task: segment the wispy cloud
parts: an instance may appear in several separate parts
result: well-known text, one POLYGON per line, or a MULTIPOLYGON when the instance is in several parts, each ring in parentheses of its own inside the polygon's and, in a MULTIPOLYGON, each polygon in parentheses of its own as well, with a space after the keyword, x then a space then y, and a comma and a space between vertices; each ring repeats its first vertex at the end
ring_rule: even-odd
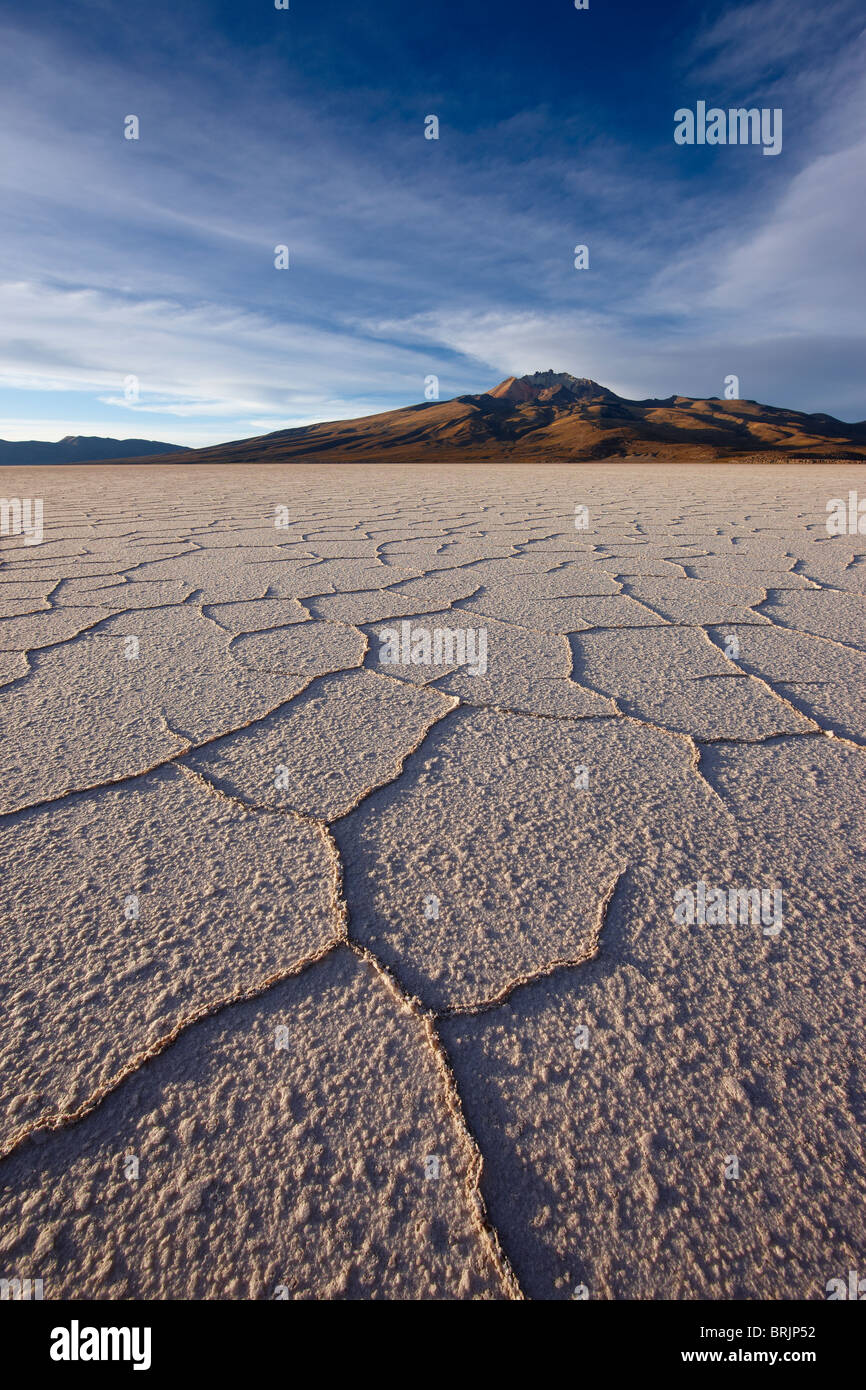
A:
MULTIPOLYGON (((352 77, 350 42, 329 48, 305 26, 246 35, 242 56, 205 7, 181 14, 157 3, 149 26, 90 4, 69 18, 70 29, 6 27, 3 50, 13 55, 0 96, 0 233, 6 270, 0 290, 0 385, 12 422, 0 423, 0 435, 58 419, 51 400, 80 396, 78 415, 110 432, 197 442, 382 409, 422 398, 424 377, 436 372, 444 395, 482 389, 505 373, 554 366, 597 377, 628 396, 717 393, 727 372, 740 374, 746 394, 785 404, 866 416, 862 386, 864 273, 858 244, 864 209, 863 28, 854 0, 803 13, 774 0, 729 7, 703 27, 681 24, 681 46, 636 97, 571 58, 525 93, 516 82, 501 103, 482 47, 473 56, 488 84, 476 110, 440 70, 429 93, 419 85, 415 16, 387 28, 387 65, 341 85, 328 76, 335 61, 352 77), (685 92, 707 87, 738 104, 757 91, 785 103, 785 148, 779 160, 755 160, 753 149, 683 151, 672 144, 672 113, 685 92), (421 121, 433 102, 444 120, 440 142, 424 142, 421 121), (575 272, 571 257, 575 243, 590 245, 590 271, 575 272), (141 116, 141 141, 122 140, 123 116, 141 116), (272 267, 277 243, 291 246, 291 270, 272 267), (137 403, 123 397, 123 379, 133 373, 142 385, 137 403), (101 43, 99 24, 111 13, 113 43, 101 43), (280 36, 291 32, 302 46, 297 57, 280 36)), ((346 20, 350 39, 363 49, 363 15, 346 20)), ((652 28, 637 6, 635 18, 648 45, 652 28)), ((454 47, 454 71, 466 72, 468 58, 454 47)))

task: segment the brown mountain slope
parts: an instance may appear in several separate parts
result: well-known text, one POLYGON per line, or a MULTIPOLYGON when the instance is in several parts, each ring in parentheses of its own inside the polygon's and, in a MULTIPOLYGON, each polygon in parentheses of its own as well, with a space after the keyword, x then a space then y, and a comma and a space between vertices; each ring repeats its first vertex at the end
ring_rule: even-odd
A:
POLYGON ((590 380, 550 371, 506 380, 488 393, 420 404, 368 417, 321 423, 186 453, 185 462, 210 463, 354 462, 566 462, 639 455, 694 460, 728 459, 756 455, 866 460, 866 422, 847 425, 825 414, 806 414, 747 401, 674 397, 664 400, 629 401, 590 380))

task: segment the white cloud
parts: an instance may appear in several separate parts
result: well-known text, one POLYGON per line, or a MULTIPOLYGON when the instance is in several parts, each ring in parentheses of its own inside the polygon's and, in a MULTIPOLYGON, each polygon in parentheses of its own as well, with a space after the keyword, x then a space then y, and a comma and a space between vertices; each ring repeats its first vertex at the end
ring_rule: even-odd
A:
MULTIPOLYGON (((144 64, 133 76, 109 57, 67 62, 57 34, 5 36, 17 56, 0 91, 0 142, 6 263, 16 265, 20 283, 0 285, 0 384, 22 393, 12 410, 23 417, 25 393, 78 392, 99 433, 206 442, 376 411, 423 397, 423 377, 435 371, 446 394, 480 389, 505 375, 552 366, 593 377, 627 396, 717 393, 728 370, 742 375, 748 395, 862 416, 864 170, 862 39, 835 53, 830 42, 854 6, 834 0, 819 14, 763 0, 727 10, 704 30, 690 55, 690 76, 735 83, 777 83, 779 60, 790 61, 787 90, 800 106, 786 115, 783 156, 734 166, 739 150, 717 154, 715 194, 701 175, 690 181, 672 155, 634 150, 575 120, 552 131, 549 111, 525 111, 471 136, 451 132, 447 160, 419 143, 409 149, 399 122, 362 133, 334 96, 320 110, 274 88, 266 55, 254 86, 237 84, 212 52, 197 53, 180 85, 144 64), (137 146, 120 138, 122 114, 141 109, 143 138, 137 146), (592 272, 584 278, 570 267, 572 245, 590 241, 592 272), (283 239, 292 246, 292 271, 272 270, 272 247, 283 239), (131 373, 140 379, 140 401, 126 402, 122 380, 131 373), (812 21, 820 42, 810 62, 812 21), (213 96, 232 92, 225 110, 213 96)), ((43 437, 58 421, 48 397, 33 395, 41 421, 23 437, 43 437)), ((59 434, 86 432, 80 421, 59 425, 59 434)), ((18 419, 0 424, 0 435, 13 438, 18 419)))
POLYGON ((301 328, 267 319, 264 315, 204 304, 192 308, 167 300, 132 301, 97 290, 64 291, 26 283, 0 284, 0 316, 6 329, 0 344, 0 384, 24 389, 69 390, 97 393, 104 403, 126 407, 131 415, 226 416, 241 421, 252 417, 279 418, 285 427, 318 418, 371 411, 396 393, 421 400, 427 360, 423 355, 364 339, 354 331, 301 328), (323 393, 320 384, 330 378, 337 357, 345 394, 337 399, 323 393), (126 401, 122 387, 129 374, 138 378, 140 397, 134 404, 126 401))
POLYGON ((144 428, 143 422, 140 428, 121 428, 116 419, 101 417, 83 419, 55 418, 43 415, 35 426, 32 417, 4 417, 2 421, 2 438, 8 441, 28 441, 36 439, 43 442, 57 442, 68 436, 96 437, 118 439, 145 439, 155 442, 166 442, 192 448, 204 447, 224 442, 225 432, 206 428, 171 430, 171 438, 166 438, 163 432, 144 428))

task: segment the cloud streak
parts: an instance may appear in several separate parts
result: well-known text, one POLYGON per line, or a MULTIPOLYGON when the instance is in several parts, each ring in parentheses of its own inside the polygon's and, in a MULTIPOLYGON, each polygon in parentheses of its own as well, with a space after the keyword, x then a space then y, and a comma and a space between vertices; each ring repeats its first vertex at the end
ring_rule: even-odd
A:
MULTIPOLYGON (((159 5, 150 28, 115 15, 112 46, 95 38, 108 11, 91 5, 56 29, 6 28, 3 48, 15 55, 0 97, 0 229, 6 273, 0 286, 0 389, 8 416, 0 435, 31 438, 56 418, 59 392, 101 433, 158 436, 189 444, 388 408, 422 398, 425 375, 439 374, 443 395, 483 389, 504 374, 552 366, 595 377, 629 396, 719 393, 729 371, 740 376, 745 394, 772 402, 862 418, 864 274, 858 242, 864 214, 863 29, 855 4, 840 0, 806 21, 774 0, 727 8, 704 28, 685 28, 681 49, 636 96, 618 98, 588 48, 579 73, 514 38, 513 71, 524 78, 506 109, 480 49, 475 55, 481 86, 475 106, 439 72, 433 90, 419 85, 417 16, 388 29, 387 65, 373 70, 336 43, 333 17, 242 36, 216 30, 205 8, 178 15, 159 5), (753 149, 682 150, 672 144, 673 110, 695 90, 733 105, 754 98, 785 105, 785 150, 778 160, 751 159, 753 149), (424 142, 422 121, 435 102, 443 115, 440 142, 424 142), (141 115, 142 140, 122 140, 123 116, 141 115), (139 402, 124 400, 122 382, 131 372, 142 382, 139 402), (575 244, 590 245, 590 271, 574 271, 575 244), (291 270, 272 267, 277 243, 291 246, 291 270)), ((352 16, 349 37, 363 54, 363 16, 352 16)), ((662 43, 636 8, 645 43, 662 43)), ((470 61, 454 50, 455 72, 470 61)))

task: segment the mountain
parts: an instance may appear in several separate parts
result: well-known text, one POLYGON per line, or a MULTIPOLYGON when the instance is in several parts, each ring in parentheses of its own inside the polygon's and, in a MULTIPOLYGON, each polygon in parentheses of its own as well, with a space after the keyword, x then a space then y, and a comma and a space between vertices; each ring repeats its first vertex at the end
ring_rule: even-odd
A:
POLYGON ((850 425, 823 414, 807 414, 743 400, 698 399, 676 396, 663 400, 630 401, 589 379, 548 371, 505 380, 488 392, 419 404, 373 416, 315 424, 190 452, 185 460, 191 463, 378 462, 412 463, 485 462, 563 462, 634 456, 708 460, 760 455, 767 457, 866 458, 866 422, 850 425))
MULTIPOLYGON (((695 399, 684 397, 630 401, 589 379, 548 371, 505 380, 489 392, 418 404, 372 416, 314 424, 186 452, 183 463, 200 464, 319 462, 447 463, 466 462, 556 463, 634 456, 701 461, 762 457, 866 460, 866 421, 849 425, 825 414, 809 414, 760 404, 749 400, 695 399)), ((147 446, 146 461, 172 450, 172 445, 147 446)), ((0 462, 6 462, 2 449, 62 448, 62 446, 0 445, 0 462)), ((122 441, 125 457, 132 453, 136 441, 122 441)), ((83 443, 115 444, 103 440, 83 443)))
POLYGON ((28 466, 114 460, 146 455, 155 456, 186 451, 180 446, 150 440, 76 436, 70 435, 56 443, 40 441, 8 441, 0 439, 0 465, 28 466))

